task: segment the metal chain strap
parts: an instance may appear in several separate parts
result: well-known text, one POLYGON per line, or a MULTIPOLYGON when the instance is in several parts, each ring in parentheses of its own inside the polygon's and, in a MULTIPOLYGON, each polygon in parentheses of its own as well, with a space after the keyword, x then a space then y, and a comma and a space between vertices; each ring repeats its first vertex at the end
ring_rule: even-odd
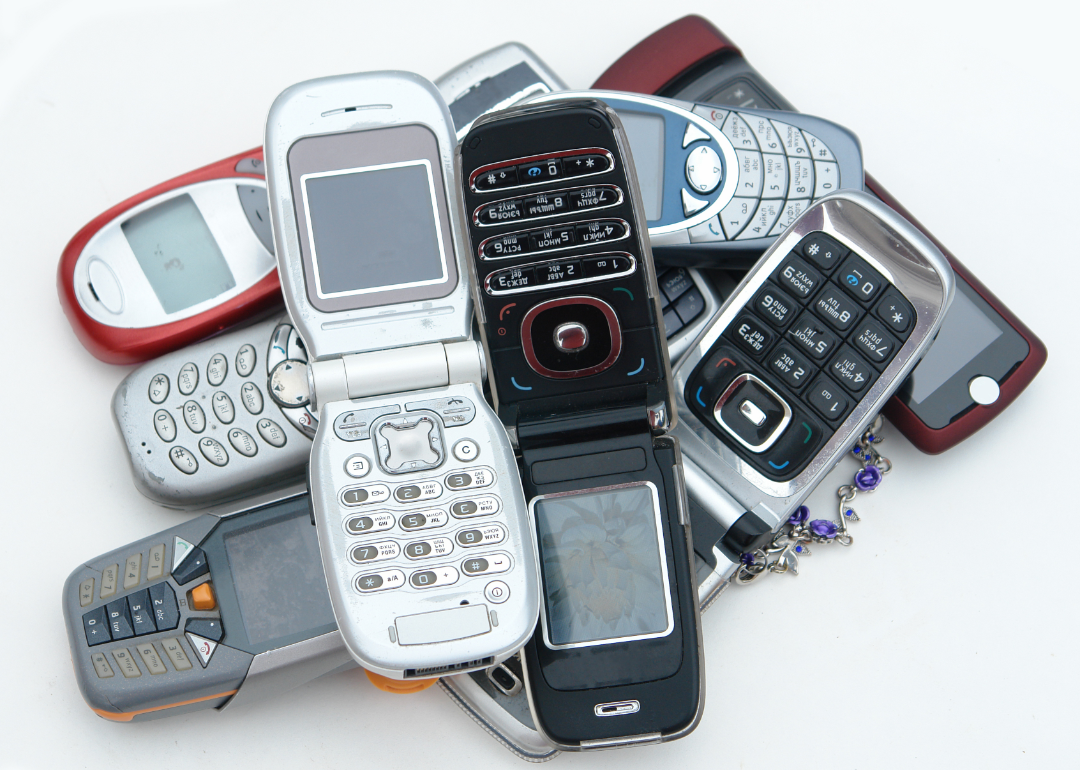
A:
POLYGON ((859 492, 869 493, 874 491, 893 467, 892 462, 877 451, 876 446, 883 440, 879 433, 883 420, 879 415, 863 434, 851 452, 861 463, 861 469, 854 474, 853 483, 838 488, 838 522, 822 519, 811 520, 808 506, 800 506, 774 536, 769 544, 752 552, 740 555, 741 565, 734 577, 734 583, 745 585, 768 573, 799 575, 799 558, 811 555, 810 544, 838 544, 849 547, 854 540, 848 529, 848 524, 861 520, 851 505, 859 492))

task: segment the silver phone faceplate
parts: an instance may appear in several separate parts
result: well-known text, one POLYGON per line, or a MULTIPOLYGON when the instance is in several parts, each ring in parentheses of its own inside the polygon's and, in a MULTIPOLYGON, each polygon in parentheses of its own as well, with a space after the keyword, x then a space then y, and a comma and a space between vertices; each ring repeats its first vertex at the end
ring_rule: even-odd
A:
POLYGON ((819 200, 794 222, 757 263, 674 370, 677 404, 683 418, 675 431, 684 452, 740 503, 775 528, 807 496, 841 458, 929 348, 953 297, 954 273, 943 255, 924 235, 878 199, 864 192, 843 190, 819 200), (683 393, 693 370, 760 287, 804 236, 815 231, 825 232, 862 257, 905 296, 917 312, 916 324, 900 351, 821 450, 798 476, 784 483, 771 480, 743 461, 692 414, 683 393))
POLYGON ((461 671, 493 665, 519 649, 532 634, 539 615, 539 567, 533 527, 521 488, 516 461, 506 431, 476 385, 470 383, 388 396, 333 402, 323 407, 311 457, 311 489, 322 558, 333 607, 346 646, 355 659, 368 670, 400 680, 407 672, 477 662, 461 671), (371 437, 346 441, 335 435, 334 422, 347 413, 397 404, 406 415, 405 403, 447 397, 467 398, 475 408, 475 416, 466 425, 444 426, 445 461, 434 469, 394 475, 383 473, 376 459, 377 446, 371 437), (400 644, 389 635, 402 617, 466 606, 485 606, 492 621, 490 630, 467 638, 423 644, 400 644), (453 502, 485 495, 498 497, 501 507, 493 514, 463 519, 450 515, 445 524, 414 531, 403 531, 401 516, 439 509, 446 513, 453 502), (402 570, 406 579, 402 587, 362 594, 353 585, 358 576, 390 569, 402 570), (391 490, 388 503, 347 507, 342 500, 344 488, 383 483, 391 490), (495 483, 483 488, 456 492, 445 483, 449 474, 480 467, 494 471, 495 483), (395 523, 383 531, 356 536, 346 533, 345 523, 351 516, 370 513, 389 513, 395 523), (463 560, 499 552, 510 556, 511 568, 500 573, 469 576, 464 571, 463 560), (505 528, 505 539, 491 546, 463 547, 455 536, 466 529, 496 525, 505 528), (399 504, 392 493, 397 487, 435 479, 443 485, 439 497, 399 504), (348 557, 355 545, 396 542, 403 555, 358 564, 348 557), (445 555, 411 561, 404 556, 408 542, 449 538, 453 549, 445 555), (417 571, 452 567, 460 575, 452 584, 424 589, 414 588, 409 578, 417 571), (344 470, 346 461, 359 453, 369 459, 372 470, 361 478, 350 477, 344 470), (480 447, 475 459, 458 460, 452 448, 467 437, 480 447), (509 592, 509 601, 490 602, 484 592, 492 581, 503 581, 509 592))
POLYGON ((313 307, 308 299, 295 208, 303 203, 294 199, 288 165, 288 150, 301 138, 354 132, 415 124, 429 129, 437 139, 444 198, 450 205, 456 196, 453 168, 454 130, 447 106, 435 86, 418 75, 404 72, 373 72, 316 79, 293 85, 277 97, 268 114, 264 144, 271 215, 280 277, 287 308, 315 361, 347 354, 433 342, 465 340, 469 337, 472 308, 467 276, 465 231, 455 206, 448 205, 446 214, 450 227, 450 242, 444 244, 447 260, 456 264, 457 282, 449 294, 436 300, 410 302, 325 313, 313 307))

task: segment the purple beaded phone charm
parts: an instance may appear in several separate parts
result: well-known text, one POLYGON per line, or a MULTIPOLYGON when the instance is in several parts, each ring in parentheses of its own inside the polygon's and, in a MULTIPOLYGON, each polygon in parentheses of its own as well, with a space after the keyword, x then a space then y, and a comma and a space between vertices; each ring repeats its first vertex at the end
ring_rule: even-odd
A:
POLYGON ((809 543, 852 545, 853 537, 848 530, 848 523, 860 520, 851 504, 859 492, 873 492, 892 469, 892 463, 874 448, 883 441, 879 433, 883 419, 878 415, 851 451, 863 467, 854 474, 853 483, 839 487, 838 522, 822 519, 810 519, 810 512, 807 506, 801 506, 793 513, 767 546, 741 555, 741 566, 735 576, 735 583, 746 584, 767 573, 785 573, 798 574, 799 558, 811 555, 809 543))

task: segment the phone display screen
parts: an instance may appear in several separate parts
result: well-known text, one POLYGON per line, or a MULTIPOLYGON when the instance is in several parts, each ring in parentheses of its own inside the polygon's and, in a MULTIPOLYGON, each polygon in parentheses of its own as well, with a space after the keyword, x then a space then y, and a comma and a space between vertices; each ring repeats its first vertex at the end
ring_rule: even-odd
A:
POLYGON ((655 487, 647 482, 537 498, 533 505, 539 535, 545 606, 542 618, 545 642, 549 648, 578 647, 665 636, 673 630, 673 619, 658 498, 655 487))
POLYGON ((306 174, 301 177, 305 213, 309 226, 309 242, 318 296, 324 298, 348 296, 443 283, 447 280, 446 256, 437 214, 434 182, 430 161, 421 160, 306 174))
POLYGON ((660 219, 662 212, 664 161, 664 119, 657 115, 622 109, 618 113, 628 137, 642 195, 646 219, 652 221, 660 219))
POLYGON ((166 313, 173 314, 218 296, 236 286, 233 274, 220 248, 193 199, 186 192, 134 216, 121 224, 121 229, 147 279, 166 313))
POLYGON ((917 404, 921 403, 938 389, 992 343, 1002 335, 1003 331, 969 299, 964 291, 957 290, 947 316, 934 343, 910 376, 911 384, 910 399, 917 404))
POLYGON ((271 520, 229 532, 224 536, 223 541, 239 608, 249 643, 256 646, 335 623, 324 575, 315 529, 310 524, 307 510, 305 506, 271 520))

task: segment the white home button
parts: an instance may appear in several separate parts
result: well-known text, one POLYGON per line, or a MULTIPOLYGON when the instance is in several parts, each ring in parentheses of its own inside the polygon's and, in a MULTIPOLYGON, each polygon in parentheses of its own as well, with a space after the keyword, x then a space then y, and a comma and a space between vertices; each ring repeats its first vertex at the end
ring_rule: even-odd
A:
POLYGON ((1001 393, 997 382, 987 376, 977 376, 970 381, 969 386, 969 393, 972 399, 977 403, 983 405, 989 405, 995 403, 1001 393))

